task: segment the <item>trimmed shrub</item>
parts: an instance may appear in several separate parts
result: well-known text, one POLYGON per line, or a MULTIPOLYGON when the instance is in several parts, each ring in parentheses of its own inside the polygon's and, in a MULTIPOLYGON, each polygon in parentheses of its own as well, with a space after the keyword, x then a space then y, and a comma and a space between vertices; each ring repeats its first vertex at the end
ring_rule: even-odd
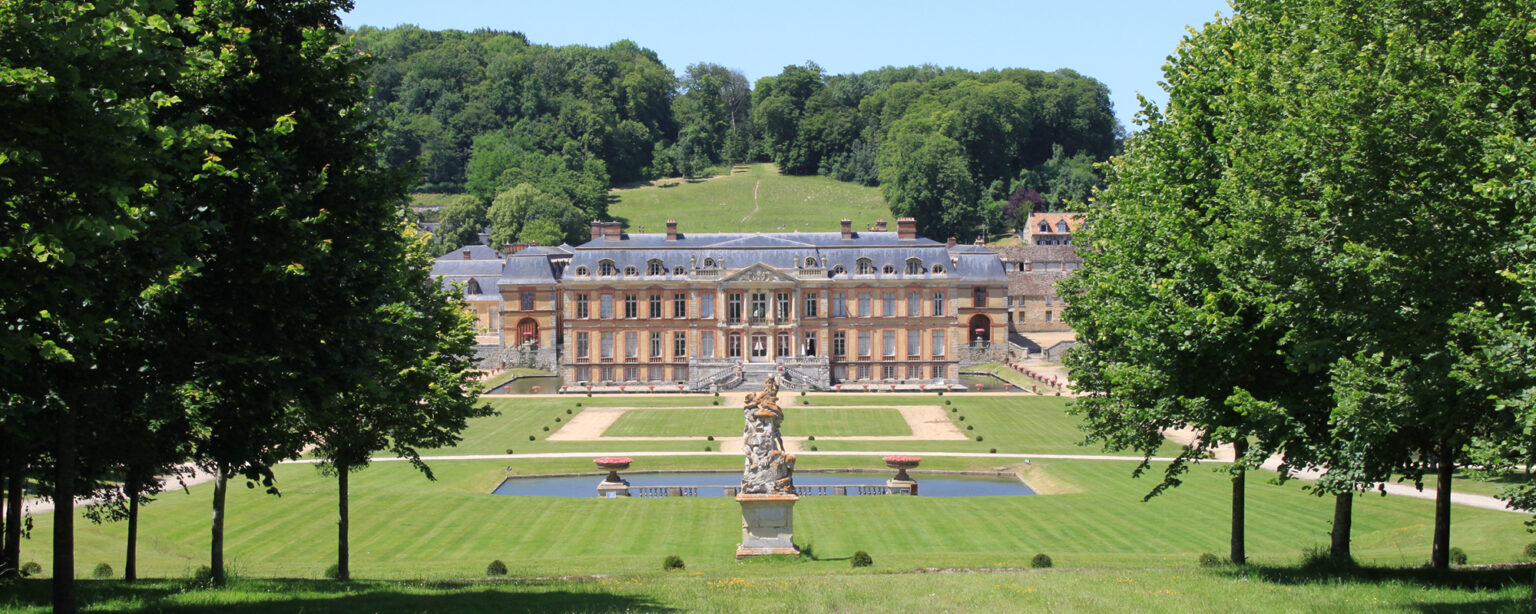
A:
POLYGON ((800 391, 800 395, 798 395, 802 397, 806 396, 807 392, 805 391, 800 391))
POLYGON ((711 435, 710 435, 706 437, 708 441, 713 441, 716 439, 711 435))
POLYGON ((866 551, 860 550, 854 553, 851 558, 851 567, 856 568, 873 566, 872 558, 866 551))
POLYGON ((547 426, 543 426, 543 431, 547 432, 551 429, 547 426))
POLYGON ((979 435, 978 434, 975 438, 976 442, 981 442, 984 440, 983 436, 979 435))
POLYGON ((946 400, 945 403, 945 405, 952 405, 952 401, 950 400, 946 400))
POLYGON ((589 399, 590 398, 593 396, 591 391, 590 393, 590 391, 586 393, 586 395, 589 399))
POLYGON ((708 452, 713 450, 712 449, 711 446, 706 445, 703 450, 704 451, 708 452))
POLYGON ((967 425, 967 430, 974 430, 974 429, 973 425, 967 425))
POLYGON ((958 412, 958 408, 953 408, 952 406, 951 411, 952 413, 956 413, 958 412))
POLYGON ((206 582, 211 581, 213 574, 212 568, 207 565, 202 565, 193 573, 193 579, 199 582, 206 582))
POLYGON ((994 454, 997 453, 997 449, 995 448, 990 448, 988 452, 994 454))
POLYGON ((809 405, 809 401, 806 399, 801 399, 799 404, 807 406, 809 405))
POLYGON ((558 416, 553 420, 558 423, 562 422, 562 418, 558 416))
POLYGON ((944 396, 944 392, 942 391, 940 391, 936 394, 941 397, 944 396))
POLYGON ((507 448, 505 454, 510 455, 514 454, 514 452, 512 448, 507 448))
POLYGON ((718 398, 714 400, 712 404, 716 406, 720 405, 720 401, 718 398))
POLYGON ((663 569, 667 571, 680 570, 685 568, 684 562, 680 556, 674 554, 665 556, 663 563, 663 569))
POLYGON ((21 565, 20 571, 21 577, 28 577, 35 576, 42 573, 43 570, 40 564, 34 561, 29 561, 21 565))
POLYGON ((486 567, 486 576, 505 576, 508 572, 507 568, 503 561, 499 560, 494 560, 486 567))
MULTIPOLYGON (((573 410, 568 408, 567 410, 566 408, 566 413, 567 415, 571 415, 573 414, 573 410)), ((578 402, 577 406, 579 407, 580 405, 578 402)))
POLYGON ((963 422, 964 421, 966 420, 965 416, 961 415, 962 416, 958 416, 958 420, 963 422))
POLYGON ((1208 553, 1202 553, 1198 558, 1198 564, 1202 567, 1214 567, 1222 565, 1224 563, 1223 559, 1212 553, 1206 552, 1208 553))
POLYGON ((1536 541, 1526 545, 1524 549, 1524 555, 1528 558, 1536 558, 1536 541))
POLYGON ((323 572, 323 577, 333 580, 339 579, 340 574, 338 565, 334 563, 326 568, 323 572))
POLYGON ((1046 553, 1038 553, 1031 558, 1030 562, 1031 568, 1050 568, 1054 565, 1052 560, 1046 553))
POLYGON ((720 397, 720 393, 717 391, 718 392, 714 392, 713 396, 716 398, 718 398, 720 397))
POLYGON ((817 446, 813 445, 810 448, 811 451, 817 451, 819 450, 817 446))
POLYGON ((808 435, 808 441, 813 441, 815 440, 815 436, 814 435, 810 435, 809 437, 808 435))
POLYGON ((107 563, 103 562, 98 564, 93 570, 92 577, 98 579, 110 579, 113 575, 113 568, 107 563))
POLYGON ((529 435, 528 437, 529 441, 534 441, 536 440, 536 436, 534 435, 529 435))
POLYGON ((1466 565, 1468 561, 1468 558, 1465 552, 1462 548, 1452 546, 1449 551, 1449 559, 1451 564, 1456 565, 1466 565))

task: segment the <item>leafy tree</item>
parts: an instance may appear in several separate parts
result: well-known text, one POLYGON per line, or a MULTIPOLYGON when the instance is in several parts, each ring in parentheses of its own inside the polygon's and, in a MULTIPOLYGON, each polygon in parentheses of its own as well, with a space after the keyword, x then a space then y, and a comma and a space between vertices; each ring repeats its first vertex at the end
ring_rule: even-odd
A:
POLYGON ((463 246, 479 244, 479 232, 489 224, 488 209, 478 198, 468 195, 458 195, 449 199, 441 211, 439 225, 433 239, 450 250, 463 246))
POLYGON ((498 195, 489 210, 492 244, 498 246, 509 244, 519 240, 529 229, 528 224, 539 223, 539 230, 535 233, 545 240, 540 245, 558 245, 563 242, 581 243, 589 229, 583 213, 561 197, 548 194, 526 183, 504 191, 498 195))
POLYGON ((974 210, 977 195, 965 166, 963 151, 958 143, 940 134, 898 134, 891 137, 881 151, 880 173, 882 193, 896 216, 914 217, 918 226, 931 236, 951 236, 968 237, 977 220, 974 210))
POLYGON ((559 245, 563 242, 568 242, 563 232, 555 220, 544 218, 538 218, 529 221, 524 225, 517 238, 518 243, 541 245, 559 245))

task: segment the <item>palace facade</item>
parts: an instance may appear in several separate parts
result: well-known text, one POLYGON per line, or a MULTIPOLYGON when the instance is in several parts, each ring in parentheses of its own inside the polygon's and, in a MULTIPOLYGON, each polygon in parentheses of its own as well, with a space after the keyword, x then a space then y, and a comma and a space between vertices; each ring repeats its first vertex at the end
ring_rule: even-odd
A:
POLYGON ((842 384, 928 384, 956 380, 961 365, 1001 360, 1007 351, 1007 276, 997 253, 980 246, 938 242, 916 235, 915 221, 904 217, 890 233, 880 221, 870 232, 855 232, 845 219, 836 233, 683 234, 669 221, 666 234, 625 234, 617 222, 592 222, 592 240, 579 246, 511 248, 507 254, 474 247, 439 258, 435 272, 447 282, 466 285, 470 307, 479 309, 485 301, 476 299, 494 288, 498 304, 479 319, 490 363, 559 369, 568 385, 638 385, 701 390, 754 386, 771 374, 793 389, 820 389, 842 384), (495 263, 502 263, 497 277, 486 276, 495 263))

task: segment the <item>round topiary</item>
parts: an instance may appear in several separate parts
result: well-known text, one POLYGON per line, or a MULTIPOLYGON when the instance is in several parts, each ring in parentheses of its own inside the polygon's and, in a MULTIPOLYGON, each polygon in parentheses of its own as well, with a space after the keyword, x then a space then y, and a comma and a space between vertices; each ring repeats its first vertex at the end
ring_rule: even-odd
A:
POLYGON ((941 397, 944 395, 944 391, 940 391, 936 394, 941 397))
MULTIPOLYGON (((573 414, 573 410, 568 408, 566 411, 566 414, 569 415, 573 414)), ((578 402, 577 406, 579 407, 580 405, 578 402)))
POLYGON ((544 426, 543 429, 546 433, 547 432, 550 430, 548 426, 544 426))
POLYGON ((808 435, 808 441, 813 441, 815 440, 815 436, 814 435, 810 435, 809 437, 808 435))
POLYGON ((703 450, 707 452, 712 451, 712 450, 711 446, 705 446, 703 450))
POLYGON ((951 408, 951 413, 956 413, 958 412, 958 408, 951 408))
POLYGON ((979 435, 977 435, 975 439, 977 442, 981 442, 984 440, 983 436, 979 435))
POLYGON ((711 435, 709 436, 707 436, 707 440, 709 441, 713 441, 716 439, 711 435))
POLYGON ((323 572, 323 576, 328 579, 335 580, 339 579, 340 575, 339 571, 339 567, 337 564, 333 563, 326 568, 323 572))
POLYGON ((862 550, 859 550, 854 553, 851 558, 851 567, 856 568, 872 566, 872 558, 868 553, 862 550))
POLYGON ((945 403, 945 405, 952 405, 952 401, 950 400, 946 400, 945 403))
POLYGON ((1524 555, 1528 558, 1536 558, 1536 542, 1532 542, 1525 547, 1524 551, 1524 555))
POLYGON ((1223 560, 1221 558, 1214 554, 1208 552, 1206 553, 1202 553, 1198 558, 1198 564, 1202 567, 1215 567, 1223 564, 1223 560))
POLYGON ((994 454, 997 453, 997 449, 995 448, 990 448, 988 452, 994 454))
POLYGON ((811 451, 818 451, 818 447, 814 445, 813 444, 810 448, 811 451))
POLYGON ((1030 563, 1032 568, 1049 568, 1053 566, 1053 561, 1046 553, 1038 553, 1032 557, 1030 563))
POLYGON ((93 570, 92 577, 98 579, 110 579, 113 575, 113 568, 107 563, 103 562, 98 564, 93 570))
POLYGON ((973 425, 967 425, 967 430, 974 430, 974 429, 973 425))
POLYGON ((963 422, 964 421, 966 420, 965 416, 961 415, 962 416, 958 416, 958 420, 963 422))
POLYGON ((665 556, 663 563, 663 569, 667 571, 680 570, 685 568, 684 562, 680 556, 674 554, 665 556))
POLYGON ((558 423, 562 422, 562 418, 558 416, 553 420, 558 423))
POLYGON ((512 448, 507 448, 505 454, 510 455, 514 454, 514 452, 512 448))
POLYGON ((536 439, 535 435, 529 435, 528 437, 529 441, 535 441, 536 439))
POLYGON ((507 568, 503 561, 499 560, 494 560, 486 567, 486 576, 505 576, 508 572, 507 568))
POLYGON ((720 394, 717 390, 717 392, 714 392, 713 396, 717 398, 721 397, 720 396, 720 394))
POLYGON ((720 401, 718 398, 714 400, 712 404, 716 406, 720 405, 720 401))
POLYGON ((1449 551, 1449 559, 1451 564, 1456 565, 1467 565, 1468 558, 1464 550, 1459 547, 1451 547, 1449 551))

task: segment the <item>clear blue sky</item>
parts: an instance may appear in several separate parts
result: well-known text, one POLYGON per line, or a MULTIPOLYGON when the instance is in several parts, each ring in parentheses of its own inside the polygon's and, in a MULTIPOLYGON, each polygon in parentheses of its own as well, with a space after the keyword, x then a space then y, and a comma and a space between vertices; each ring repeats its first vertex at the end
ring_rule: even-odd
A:
POLYGON ((429 29, 491 29, 523 32, 531 42, 552 45, 576 44, 602 46, 626 38, 654 51, 675 73, 696 62, 712 62, 742 71, 750 81, 779 73, 785 65, 813 61, 832 74, 860 72, 885 66, 931 64, 978 70, 1013 67, 1046 70, 1070 68, 1107 84, 1120 122, 1131 132, 1137 92, 1162 103, 1161 66, 1185 33, 1186 26, 1198 27, 1218 13, 1231 13, 1225 0, 1145 0, 1013 1, 951 0, 864 2, 785 0, 774 2, 674 2, 521 0, 357 0, 355 9, 343 17, 347 27, 412 24, 429 29))

